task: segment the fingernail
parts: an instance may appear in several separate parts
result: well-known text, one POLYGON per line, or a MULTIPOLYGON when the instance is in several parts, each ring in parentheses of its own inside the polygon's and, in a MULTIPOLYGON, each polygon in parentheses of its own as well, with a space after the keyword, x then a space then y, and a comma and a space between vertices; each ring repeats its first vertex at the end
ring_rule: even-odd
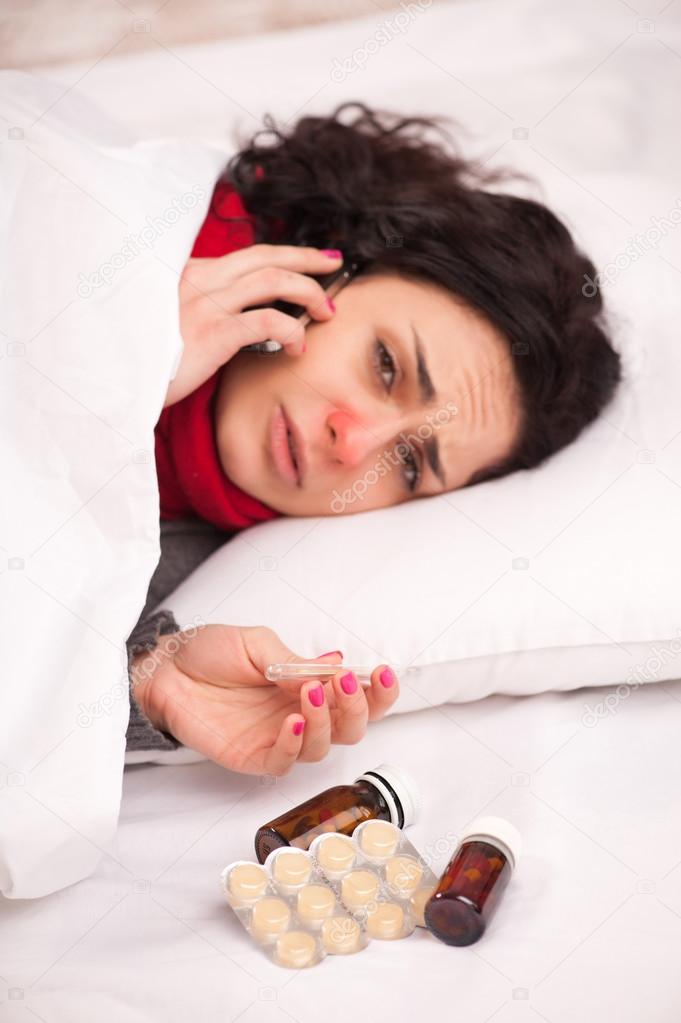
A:
POLYGON ((321 707, 324 701, 324 691, 322 685, 319 685, 310 690, 308 694, 310 702, 314 707, 321 707))
POLYGON ((338 259, 342 258, 342 253, 340 250, 332 249, 325 249, 321 250, 323 254, 332 259, 338 259))
POLYGON ((301 350, 303 354, 307 349, 307 345, 306 342, 304 342, 301 350))
POLYGON ((294 723, 292 729, 294 736, 299 736, 303 732, 305 724, 305 720, 299 720, 294 723))
POLYGON ((355 693, 357 689, 357 681, 354 673, 350 672, 341 677, 340 681, 342 689, 347 695, 351 695, 355 693))
POLYGON ((332 312, 336 312, 336 308, 334 303, 330 297, 328 297, 326 301, 328 306, 332 312))
POLYGON ((338 650, 333 650, 335 651, 330 651, 318 656, 318 658, 320 658, 333 655, 338 655, 342 657, 342 651, 338 650))
POLYGON ((394 684, 395 678, 394 674, 390 668, 386 666, 382 671, 379 676, 381 684, 386 688, 390 688, 394 684))

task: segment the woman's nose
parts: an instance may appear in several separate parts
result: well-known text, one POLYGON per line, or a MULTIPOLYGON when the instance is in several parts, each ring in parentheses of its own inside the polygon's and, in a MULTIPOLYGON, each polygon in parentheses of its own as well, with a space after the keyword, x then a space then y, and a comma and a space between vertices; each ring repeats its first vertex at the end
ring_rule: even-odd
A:
POLYGON ((349 467, 361 464, 373 450, 387 442, 390 436, 394 436, 395 424, 371 422, 342 410, 336 410, 326 418, 331 438, 331 456, 349 467))

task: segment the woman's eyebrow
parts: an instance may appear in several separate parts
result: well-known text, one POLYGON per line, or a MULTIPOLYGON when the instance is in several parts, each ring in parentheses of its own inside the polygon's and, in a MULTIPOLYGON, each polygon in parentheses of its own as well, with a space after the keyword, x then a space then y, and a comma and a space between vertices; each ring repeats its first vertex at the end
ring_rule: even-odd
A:
POLYGON ((421 403, 424 406, 436 399, 437 393, 427 366, 424 347, 420 336, 417 331, 414 323, 410 321, 413 333, 412 337, 414 350, 421 403))
MULTIPOLYGON (((410 320, 410 325, 412 329, 412 337, 421 405, 425 407, 436 399, 437 393, 428 369, 423 343, 414 323, 410 320)), ((431 469, 446 490, 447 488, 444 472, 441 462, 438 441, 436 437, 430 437, 422 443, 431 469)))

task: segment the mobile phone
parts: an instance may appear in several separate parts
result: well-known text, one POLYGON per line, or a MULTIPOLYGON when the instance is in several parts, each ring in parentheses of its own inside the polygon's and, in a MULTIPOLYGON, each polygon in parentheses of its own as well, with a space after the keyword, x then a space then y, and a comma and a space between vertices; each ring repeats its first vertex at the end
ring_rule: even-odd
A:
MULTIPOLYGON (((365 264, 355 261, 345 261, 339 269, 317 278, 328 297, 332 298, 363 269, 365 264)), ((304 306, 282 300, 248 307, 245 311, 263 308, 273 308, 292 316, 297 319, 302 319, 303 326, 307 326, 312 318, 304 306)), ((274 354, 280 352, 284 346, 272 339, 254 343, 242 347, 240 351, 264 354, 274 354)))

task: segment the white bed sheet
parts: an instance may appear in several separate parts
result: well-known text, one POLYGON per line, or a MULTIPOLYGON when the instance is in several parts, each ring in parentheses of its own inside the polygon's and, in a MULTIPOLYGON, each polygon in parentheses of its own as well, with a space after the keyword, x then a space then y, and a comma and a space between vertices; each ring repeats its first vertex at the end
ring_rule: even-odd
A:
MULTIPOLYGON (((89 880, 38 901, 3 902, 0 908, 0 1008, 9 1023, 38 1018, 50 1023, 215 1020, 346 1020, 354 1014, 380 1021, 446 1015, 473 1023, 601 1021, 671 1023, 681 1011, 681 823, 679 819, 681 682, 624 690, 595 689, 518 698, 499 697, 394 717, 372 728, 360 747, 334 750, 322 765, 302 765, 274 785, 226 773, 212 764, 131 767, 126 770, 118 839, 89 880), (435 869, 447 862, 447 832, 456 832, 479 812, 508 815, 526 839, 523 859, 487 936, 470 949, 448 949, 421 932, 402 944, 374 944, 356 960, 327 960, 313 971, 289 973, 272 966, 249 942, 221 899, 217 881, 221 867, 233 858, 250 856, 256 826, 307 795, 390 758, 412 769, 425 789, 424 813, 410 835, 420 849, 440 849, 435 869)), ((142 135, 175 134, 226 140, 235 118, 248 133, 266 109, 289 118, 355 97, 410 111, 439 111, 459 117, 481 152, 501 147, 494 160, 539 169, 550 161, 579 190, 579 174, 615 169, 674 175, 679 166, 678 100, 681 66, 678 4, 655 16, 651 5, 572 3, 563 7, 540 0, 520 0, 514 5, 489 2, 443 5, 416 16, 409 30, 383 47, 339 88, 330 81, 331 64, 365 45, 388 16, 270 37, 168 50, 162 40, 147 55, 55 69, 51 76, 100 103, 142 135), (530 126, 530 139, 511 138, 516 126, 530 126)), ((602 214, 614 196, 593 194, 594 214, 602 214)))
POLYGON ((174 767, 142 765, 126 769, 122 813, 116 844, 92 878, 37 902, 14 902, 3 905, 0 944, 0 1001, 7 1023, 103 1021, 122 1023, 202 1021, 345 1023, 359 1012, 368 1021, 451 1018, 471 1023, 598 1022, 667 1023, 678 1020, 681 1003, 681 830, 679 826, 681 683, 641 686, 599 719, 596 709, 609 690, 596 689, 521 698, 502 697, 397 716, 374 726, 361 746, 335 749, 325 763, 297 766, 289 776, 269 785, 253 777, 230 775, 209 762, 174 767), (451 848, 447 838, 481 810, 514 819, 524 837, 524 855, 485 937, 469 949, 448 948, 420 930, 402 943, 373 943, 355 959, 328 958, 315 969, 294 973, 272 965, 250 942, 218 890, 219 869, 235 858, 251 858, 256 826, 312 794, 390 758, 409 768, 423 785, 424 811, 409 835, 421 851, 437 853, 435 870, 444 866, 451 848))

